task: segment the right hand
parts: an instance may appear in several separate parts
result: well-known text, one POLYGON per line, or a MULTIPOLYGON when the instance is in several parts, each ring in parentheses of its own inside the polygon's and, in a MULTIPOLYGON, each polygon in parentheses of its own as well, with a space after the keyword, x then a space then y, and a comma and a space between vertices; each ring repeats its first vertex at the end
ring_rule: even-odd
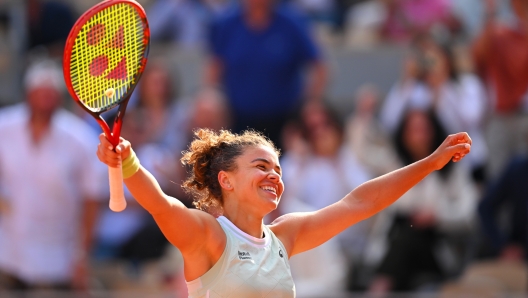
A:
POLYGON ((439 170, 445 166, 449 161, 458 162, 467 154, 470 152, 471 148, 472 140, 466 132, 460 132, 460 133, 449 135, 439 147, 428 157, 432 160, 435 170, 439 170))
POLYGON ((111 167, 120 167, 123 160, 127 158, 130 154, 131 146, 130 142, 121 137, 119 142, 114 151, 114 147, 106 137, 103 132, 99 137, 100 143, 98 144, 97 155, 100 161, 111 167))

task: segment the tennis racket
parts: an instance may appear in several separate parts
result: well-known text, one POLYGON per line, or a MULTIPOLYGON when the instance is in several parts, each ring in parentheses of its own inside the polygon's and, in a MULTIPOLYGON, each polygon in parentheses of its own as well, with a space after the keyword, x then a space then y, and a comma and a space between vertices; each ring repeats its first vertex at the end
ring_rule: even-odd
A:
MULTIPOLYGON (((80 106, 95 118, 102 129, 107 139, 116 147, 119 142, 122 123, 128 101, 146 66, 150 39, 150 33, 145 11, 138 2, 131 0, 105 0, 94 6, 83 14, 76 22, 71 30, 66 42, 63 60, 63 69, 65 80, 69 93, 80 106), (119 106, 111 129, 101 114, 119 106)), ((124 210, 126 206, 124 195, 122 172, 120 167, 109 167, 110 200, 109 205, 110 209, 117 212, 124 210)))

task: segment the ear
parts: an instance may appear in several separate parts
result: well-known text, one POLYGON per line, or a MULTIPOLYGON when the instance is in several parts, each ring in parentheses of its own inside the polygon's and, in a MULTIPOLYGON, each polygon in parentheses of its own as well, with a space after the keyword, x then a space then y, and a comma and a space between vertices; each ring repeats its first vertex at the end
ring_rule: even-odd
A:
POLYGON ((218 180, 220 185, 222 189, 227 190, 233 190, 233 186, 230 180, 230 176, 228 172, 224 171, 219 171, 218 176, 218 180))

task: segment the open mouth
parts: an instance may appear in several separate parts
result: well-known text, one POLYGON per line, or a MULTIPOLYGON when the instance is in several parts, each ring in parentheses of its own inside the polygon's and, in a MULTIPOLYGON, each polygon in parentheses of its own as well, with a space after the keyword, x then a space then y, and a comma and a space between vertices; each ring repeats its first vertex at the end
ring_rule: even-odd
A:
POLYGON ((261 189, 266 190, 264 191, 270 192, 276 195, 277 193, 277 191, 275 187, 269 186, 262 186, 261 189))

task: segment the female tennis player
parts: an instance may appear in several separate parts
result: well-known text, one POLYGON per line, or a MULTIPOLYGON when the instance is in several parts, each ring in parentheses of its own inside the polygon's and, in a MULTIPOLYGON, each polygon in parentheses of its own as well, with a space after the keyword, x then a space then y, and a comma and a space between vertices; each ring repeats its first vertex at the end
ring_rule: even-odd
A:
POLYGON ((182 162, 192 168, 190 176, 184 183, 183 187, 194 195, 196 209, 188 209, 177 199, 167 196, 160 188, 153 176, 141 166, 129 142, 121 138, 115 153, 111 144, 102 133, 97 153, 100 160, 111 167, 122 166, 124 181, 134 198, 152 215, 167 239, 181 251, 184 261, 184 271, 190 297, 295 297, 295 289, 288 262, 290 257, 318 246, 352 225, 373 215, 391 204, 430 173, 441 168, 451 160, 457 162, 470 152, 471 140, 466 132, 450 135, 431 155, 410 165, 367 182, 354 189, 340 201, 315 212, 286 214, 269 225, 264 225, 263 218, 277 207, 284 189, 278 151, 270 141, 257 132, 247 131, 241 134, 234 134, 228 131, 215 132, 201 129, 195 132, 195 139, 183 155, 182 162), (119 164, 120 157, 124 163, 119 164))

